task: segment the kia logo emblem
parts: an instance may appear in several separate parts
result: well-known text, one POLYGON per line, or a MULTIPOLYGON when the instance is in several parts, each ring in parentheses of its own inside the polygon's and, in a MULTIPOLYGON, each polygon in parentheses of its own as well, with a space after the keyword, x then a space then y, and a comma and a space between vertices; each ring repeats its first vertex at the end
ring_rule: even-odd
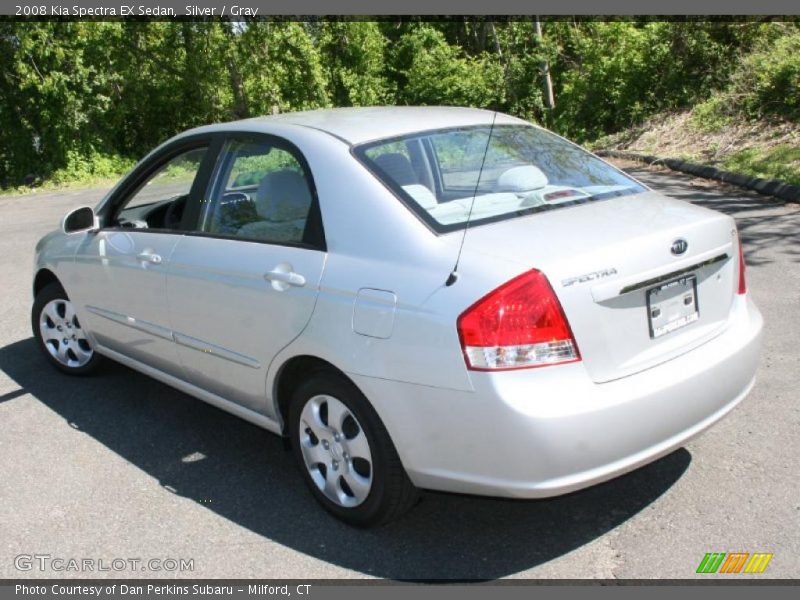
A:
POLYGON ((688 242, 683 239, 677 239, 672 243, 671 250, 671 254, 678 256, 683 254, 687 251, 688 247, 688 242))

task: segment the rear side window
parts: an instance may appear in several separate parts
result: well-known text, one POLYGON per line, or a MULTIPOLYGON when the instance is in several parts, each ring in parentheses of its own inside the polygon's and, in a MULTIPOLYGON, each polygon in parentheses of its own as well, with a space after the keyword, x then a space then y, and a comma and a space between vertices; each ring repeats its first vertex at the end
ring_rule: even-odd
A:
POLYGON ((201 230, 206 233, 255 241, 283 244, 302 244, 308 239, 306 234, 313 205, 312 187, 304 165, 292 152, 271 142, 233 141, 227 143, 219 157, 210 194, 201 223, 201 230))
POLYGON ((355 155, 366 165, 415 212, 438 233, 462 229, 470 218, 470 225, 499 221, 550 209, 643 192, 646 188, 582 149, 545 130, 526 125, 503 125, 494 127, 483 126, 423 132, 404 137, 370 143, 355 148, 355 155))

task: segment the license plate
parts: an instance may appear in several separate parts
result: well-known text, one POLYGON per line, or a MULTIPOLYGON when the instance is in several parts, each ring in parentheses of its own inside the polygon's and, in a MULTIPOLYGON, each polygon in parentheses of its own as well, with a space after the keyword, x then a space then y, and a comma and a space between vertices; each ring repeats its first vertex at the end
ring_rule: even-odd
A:
POLYGON ((646 295, 650 338, 656 339, 699 320, 699 310, 697 294, 697 281, 696 276, 690 275, 668 282, 647 290, 646 295))

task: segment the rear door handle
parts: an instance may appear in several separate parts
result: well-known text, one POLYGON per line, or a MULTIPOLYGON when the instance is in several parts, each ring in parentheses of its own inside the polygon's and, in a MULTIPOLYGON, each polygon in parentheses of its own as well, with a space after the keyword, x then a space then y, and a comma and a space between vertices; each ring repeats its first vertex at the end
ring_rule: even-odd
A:
POLYGON ((139 261, 148 262, 154 264, 160 264, 162 261, 162 257, 158 254, 148 251, 143 251, 136 256, 139 261))
POLYGON ((273 288, 279 291, 283 291, 290 286, 299 287, 305 286, 307 280, 302 275, 292 271, 290 266, 283 264, 276 267, 276 268, 264 274, 264 279, 271 282, 273 288))

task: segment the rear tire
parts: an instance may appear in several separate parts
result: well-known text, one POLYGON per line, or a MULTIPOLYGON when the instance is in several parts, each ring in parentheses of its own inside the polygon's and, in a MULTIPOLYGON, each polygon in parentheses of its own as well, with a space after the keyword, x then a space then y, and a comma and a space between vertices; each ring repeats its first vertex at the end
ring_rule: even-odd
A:
POLYGON ((289 410, 289 431, 292 449, 303 476, 312 493, 327 511, 346 523, 359 527, 372 527, 397 519, 417 502, 419 493, 409 479, 386 429, 368 401, 352 382, 333 372, 321 370, 313 372, 292 394, 289 410))
POLYGON ((58 282, 52 282, 44 287, 35 298, 31 315, 33 334, 39 346, 49 363, 62 372, 72 375, 86 375, 96 371, 102 360, 101 356, 95 352, 78 319, 73 306, 64 290, 58 282))

